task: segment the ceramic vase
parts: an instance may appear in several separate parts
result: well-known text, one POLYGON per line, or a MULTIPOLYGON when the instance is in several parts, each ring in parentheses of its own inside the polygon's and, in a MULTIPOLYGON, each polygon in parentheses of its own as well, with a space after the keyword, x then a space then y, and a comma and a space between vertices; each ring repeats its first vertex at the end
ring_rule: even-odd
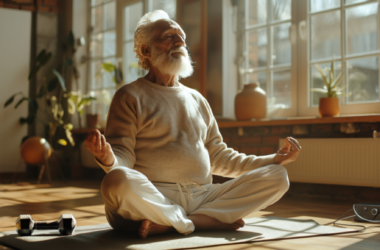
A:
POLYGON ((340 111, 339 106, 339 98, 335 97, 326 97, 324 98, 320 98, 319 103, 319 113, 321 117, 330 117, 339 115, 340 111))
POLYGON ((235 98, 235 115, 237 120, 249 120, 254 118, 257 119, 261 119, 266 117, 267 111, 266 95, 265 91, 260 88, 257 83, 252 83, 244 85, 243 90, 238 93, 235 98))

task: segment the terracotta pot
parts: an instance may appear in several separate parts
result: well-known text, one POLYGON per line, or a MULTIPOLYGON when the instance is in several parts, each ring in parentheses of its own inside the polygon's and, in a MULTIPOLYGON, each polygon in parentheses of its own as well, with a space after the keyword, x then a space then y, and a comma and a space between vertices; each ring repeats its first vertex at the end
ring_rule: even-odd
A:
POLYGON ((265 118, 267 113, 266 95, 265 91, 260 88, 256 83, 245 84, 243 90, 236 95, 235 100, 235 115, 237 120, 249 120, 254 118, 257 119, 265 118))
POLYGON ((335 97, 327 97, 325 98, 320 98, 319 103, 319 113, 321 117, 330 117, 339 115, 340 111, 339 106, 339 98, 335 97))
POLYGON ((21 156, 23 160, 27 163, 32 165, 43 164, 45 163, 45 160, 49 158, 52 152, 52 150, 49 143, 43 138, 36 136, 28 139, 22 144, 21 149, 21 156))
POLYGON ((100 119, 100 115, 98 114, 88 114, 86 115, 87 123, 87 127, 90 128, 98 128, 98 124, 100 119))

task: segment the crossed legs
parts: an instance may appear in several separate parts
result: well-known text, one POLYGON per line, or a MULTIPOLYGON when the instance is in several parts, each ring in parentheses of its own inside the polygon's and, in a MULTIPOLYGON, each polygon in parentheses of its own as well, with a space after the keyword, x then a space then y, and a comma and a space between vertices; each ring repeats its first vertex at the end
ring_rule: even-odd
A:
POLYGON ((203 192, 187 201, 194 206, 184 208, 180 201, 173 196, 167 195, 164 189, 160 188, 161 192, 142 174, 135 170, 123 167, 118 167, 109 172, 103 181, 101 189, 106 209, 106 215, 110 224, 114 229, 123 230, 138 231, 141 237, 145 238, 149 235, 177 230, 180 234, 188 234, 195 230, 236 230, 244 225, 243 217, 253 212, 264 208, 280 199, 287 190, 289 185, 285 168, 278 165, 269 165, 249 172, 239 177, 222 184, 210 184, 204 185, 207 191, 203 192))

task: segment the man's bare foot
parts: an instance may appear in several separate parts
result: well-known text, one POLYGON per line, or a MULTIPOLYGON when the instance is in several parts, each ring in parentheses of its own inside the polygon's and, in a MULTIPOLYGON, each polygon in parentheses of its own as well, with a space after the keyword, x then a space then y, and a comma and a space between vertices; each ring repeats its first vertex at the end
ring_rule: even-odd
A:
POLYGON ((203 230, 201 231, 208 230, 230 230, 234 231, 242 227, 244 227, 245 222, 241 219, 238 220, 231 224, 223 223, 217 220, 206 215, 200 214, 196 214, 194 215, 189 215, 188 218, 194 223, 195 229, 196 230, 203 230))
POLYGON ((151 221, 146 219, 147 220, 143 220, 138 231, 139 235, 141 238, 145 238, 150 235, 165 233, 175 231, 173 227, 159 225, 151 221))

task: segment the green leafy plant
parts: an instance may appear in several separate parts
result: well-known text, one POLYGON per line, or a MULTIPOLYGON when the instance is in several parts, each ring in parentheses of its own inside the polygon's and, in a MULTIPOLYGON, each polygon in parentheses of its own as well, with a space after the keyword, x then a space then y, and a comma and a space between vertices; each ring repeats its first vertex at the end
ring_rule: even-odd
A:
POLYGON ((312 88, 311 91, 322 93, 326 94, 326 97, 337 97, 340 95, 344 95, 342 91, 344 90, 345 86, 339 86, 343 75, 342 71, 336 78, 335 75, 335 66, 334 57, 331 62, 331 67, 322 68, 317 64, 315 65, 321 76, 324 83, 324 87, 322 88, 312 88), (327 71, 327 76, 329 77, 324 76, 326 71, 327 71))
POLYGON ((91 104, 92 102, 97 100, 97 98, 90 95, 88 96, 83 96, 81 92, 79 91, 71 91, 68 96, 68 105, 69 103, 68 111, 70 114, 74 114, 77 110, 79 114, 83 114, 84 107, 91 104))
POLYGON ((122 69, 120 64, 120 62, 118 66, 113 64, 109 62, 104 62, 106 63, 102 63, 101 66, 100 70, 96 73, 95 77, 99 77, 104 73, 102 72, 107 72, 114 75, 113 76, 112 79, 114 83, 118 85, 119 84, 123 82, 123 76, 122 69))
MULTIPOLYGON (((64 79, 58 71, 54 69, 49 76, 51 80, 47 81, 45 76, 43 79, 42 84, 35 98, 26 96, 21 92, 16 93, 9 98, 4 104, 4 108, 13 103, 17 96, 21 96, 13 108, 18 108, 24 101, 28 102, 28 117, 21 117, 19 121, 22 124, 32 124, 37 119, 45 125, 49 126, 49 138, 50 143, 58 127, 62 127, 65 131, 66 136, 70 143, 70 144, 74 146, 74 141, 71 135, 71 131, 73 127, 71 123, 67 123, 63 121, 64 112, 59 94, 57 96, 57 87, 59 87, 58 93, 67 91, 64 79), (38 102, 39 99, 44 99, 46 104, 44 112, 45 116, 38 116, 39 107, 38 102)), ((46 52, 46 50, 42 50, 36 58, 35 65, 31 71, 28 78, 30 81, 48 62, 52 55, 50 52, 46 52)), ((63 145, 67 145, 66 139, 59 139, 58 142, 63 145)))
MULTIPOLYGON (((77 83, 79 76, 76 66, 74 54, 76 50, 75 45, 75 37, 71 31, 66 38, 66 42, 63 47, 63 63, 57 67, 61 70, 54 69, 50 71, 43 77, 41 86, 36 97, 29 97, 20 92, 14 94, 5 102, 4 107, 5 108, 14 102, 19 95, 20 97, 14 107, 17 108, 24 102, 28 102, 28 116, 20 118, 19 122, 22 124, 32 124, 36 119, 49 128, 48 135, 49 144, 52 144, 54 136, 57 134, 57 130, 63 129, 66 139, 60 138, 56 141, 60 144, 65 146, 68 144, 66 140, 73 146, 75 145, 71 132, 73 125, 65 121, 65 112, 64 107, 66 103, 70 114, 74 114, 77 110, 79 115, 83 113, 84 106, 97 99, 91 96, 82 96, 80 92, 68 91, 66 85, 64 76, 68 67, 72 67, 75 82, 77 83), (39 111, 38 99, 44 100, 46 104, 42 114, 37 112, 39 111)), ((52 53, 43 50, 37 55, 34 66, 30 72, 28 79, 30 80, 48 63, 52 56, 52 53)))

